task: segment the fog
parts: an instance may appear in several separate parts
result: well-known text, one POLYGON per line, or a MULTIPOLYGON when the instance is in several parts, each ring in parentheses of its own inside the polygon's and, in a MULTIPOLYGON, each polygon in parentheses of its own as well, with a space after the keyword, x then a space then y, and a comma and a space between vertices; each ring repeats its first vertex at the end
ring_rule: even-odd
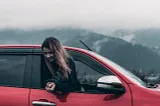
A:
POLYGON ((63 27, 84 28, 104 32, 108 30, 121 29, 135 29, 155 27, 160 27, 160 15, 159 13, 160 9, 160 5, 159 7, 160 1, 158 0, 0 0, 0 29, 9 28, 31 29, 36 28, 58 28, 63 27))

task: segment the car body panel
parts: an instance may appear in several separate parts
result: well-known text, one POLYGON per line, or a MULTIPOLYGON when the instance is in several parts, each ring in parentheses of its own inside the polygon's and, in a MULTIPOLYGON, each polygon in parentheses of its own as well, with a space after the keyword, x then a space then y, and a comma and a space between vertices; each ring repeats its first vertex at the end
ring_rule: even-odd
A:
POLYGON ((20 88, 10 87, 6 87, 0 86, 0 106, 28 106, 29 104, 28 105, 29 101, 28 103, 29 99, 29 89, 25 88, 20 88))
POLYGON ((132 90, 133 104, 133 106, 159 106, 160 104, 160 92, 158 91, 154 88, 147 88, 133 84, 129 84, 132 90))
POLYGON ((118 95, 108 94, 99 94, 85 93, 81 93, 71 92, 66 94, 60 95, 62 94, 55 94, 45 91, 47 90, 41 90, 33 89, 32 88, 31 93, 30 105, 32 105, 32 102, 35 101, 46 101, 51 103, 55 103, 58 106, 119 106, 119 104, 129 106, 131 106, 131 95, 127 93, 123 95, 117 96, 118 95))

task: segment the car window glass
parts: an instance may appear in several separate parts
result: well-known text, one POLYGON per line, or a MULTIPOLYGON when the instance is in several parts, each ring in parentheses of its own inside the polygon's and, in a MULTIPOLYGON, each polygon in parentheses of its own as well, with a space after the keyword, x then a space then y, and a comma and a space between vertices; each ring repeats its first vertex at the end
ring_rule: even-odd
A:
POLYGON ((23 81, 25 69, 26 60, 26 56, 10 55, 0 55, 0 85, 9 86, 23 86, 23 81))
POLYGON ((80 83, 82 88, 81 91, 83 92, 87 92, 90 93, 88 92, 96 93, 94 92, 98 93, 99 91, 97 89, 97 80, 101 77, 109 75, 113 75, 108 69, 95 59, 93 57, 89 57, 91 56, 78 52, 72 51, 69 52, 70 54, 73 58, 75 62, 76 67, 76 71, 78 79, 78 80, 80 83))
POLYGON ((67 51, 74 60, 76 65, 76 70, 77 76, 78 78, 80 83, 96 84, 96 82, 98 79, 99 78, 103 76, 109 75, 113 75, 109 70, 96 60, 88 55, 78 52, 70 50, 68 51, 67 51))
POLYGON ((100 77, 104 76, 104 75, 96 71, 92 68, 80 61, 75 61, 76 66, 76 70, 78 79, 81 84, 96 84, 96 82, 100 77))

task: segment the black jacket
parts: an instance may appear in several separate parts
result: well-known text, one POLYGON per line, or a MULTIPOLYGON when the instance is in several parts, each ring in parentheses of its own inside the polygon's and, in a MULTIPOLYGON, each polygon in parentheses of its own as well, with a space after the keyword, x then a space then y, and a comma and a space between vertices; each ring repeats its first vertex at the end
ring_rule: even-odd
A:
POLYGON ((54 92, 55 91, 67 92, 74 91, 80 91, 80 85, 78 81, 76 73, 74 60, 72 58, 68 58, 68 65, 71 70, 70 74, 69 72, 68 75, 68 79, 63 80, 60 73, 59 72, 58 66, 54 63, 52 63, 53 65, 54 70, 58 70, 53 73, 55 74, 53 75, 48 71, 50 70, 45 70, 49 72, 48 75, 48 80, 44 83, 46 84, 48 82, 54 82, 56 85, 54 92))

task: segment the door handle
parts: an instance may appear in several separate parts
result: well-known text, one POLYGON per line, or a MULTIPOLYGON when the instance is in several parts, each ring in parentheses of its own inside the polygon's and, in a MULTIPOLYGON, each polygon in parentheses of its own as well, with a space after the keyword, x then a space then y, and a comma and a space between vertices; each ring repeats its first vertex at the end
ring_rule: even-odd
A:
POLYGON ((49 102, 37 101, 32 101, 32 105, 35 106, 56 106, 56 104, 54 103, 49 102))

